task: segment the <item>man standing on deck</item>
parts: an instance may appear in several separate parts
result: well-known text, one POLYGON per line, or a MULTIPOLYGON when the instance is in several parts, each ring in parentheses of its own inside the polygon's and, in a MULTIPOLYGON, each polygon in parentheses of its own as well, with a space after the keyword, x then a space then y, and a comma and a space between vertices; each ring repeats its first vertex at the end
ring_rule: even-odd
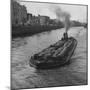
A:
POLYGON ((64 34, 64 39, 67 40, 68 40, 68 33, 66 31, 64 34))

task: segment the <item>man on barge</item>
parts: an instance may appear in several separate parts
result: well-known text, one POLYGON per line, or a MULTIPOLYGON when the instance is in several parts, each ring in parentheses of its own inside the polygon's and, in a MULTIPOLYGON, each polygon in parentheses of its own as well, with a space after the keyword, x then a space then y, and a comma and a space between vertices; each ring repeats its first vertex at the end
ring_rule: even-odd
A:
POLYGON ((63 35, 62 41, 63 40, 68 40, 68 33, 66 31, 63 35))

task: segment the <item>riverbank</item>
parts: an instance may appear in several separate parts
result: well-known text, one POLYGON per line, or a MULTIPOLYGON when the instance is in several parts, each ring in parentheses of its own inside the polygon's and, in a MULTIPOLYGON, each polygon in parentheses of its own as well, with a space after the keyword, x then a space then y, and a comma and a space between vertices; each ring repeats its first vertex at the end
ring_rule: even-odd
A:
POLYGON ((17 27, 13 26, 12 29, 12 36, 13 38, 18 37, 32 36, 32 35, 43 32, 48 31, 54 30, 59 28, 63 28, 63 26, 62 25, 58 26, 42 26, 38 25, 40 26, 34 25, 36 26, 15 26, 17 27))

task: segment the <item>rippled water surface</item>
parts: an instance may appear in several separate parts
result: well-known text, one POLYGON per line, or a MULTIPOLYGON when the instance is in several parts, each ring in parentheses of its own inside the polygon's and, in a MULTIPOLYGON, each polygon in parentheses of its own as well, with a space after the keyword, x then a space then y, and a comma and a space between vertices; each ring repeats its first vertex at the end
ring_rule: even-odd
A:
POLYGON ((31 88, 42 87, 59 86, 76 85, 83 85, 87 84, 87 53, 86 42, 87 44, 86 35, 87 29, 86 29, 82 27, 74 27, 70 29, 68 33, 69 33, 69 36, 72 36, 76 38, 78 42, 78 44, 74 54, 71 59, 71 63, 68 65, 63 66, 55 69, 42 70, 38 70, 34 68, 29 66, 29 62, 30 58, 33 54, 37 53, 45 48, 61 39, 62 36, 65 30, 63 27, 63 29, 59 29, 48 32, 45 32, 31 36, 30 36, 23 38, 16 38, 12 40, 12 46, 11 63, 11 67, 12 73, 11 71, 12 79, 11 77, 12 82, 11 85, 13 89, 16 88, 31 88))

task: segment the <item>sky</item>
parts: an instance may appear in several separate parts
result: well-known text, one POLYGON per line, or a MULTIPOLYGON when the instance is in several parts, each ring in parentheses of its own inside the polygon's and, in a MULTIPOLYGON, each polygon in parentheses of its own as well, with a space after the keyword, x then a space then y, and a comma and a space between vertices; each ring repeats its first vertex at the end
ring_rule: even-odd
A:
POLYGON ((38 14, 43 15, 49 16, 51 19, 55 19, 56 17, 56 15, 54 11, 53 10, 55 7, 56 6, 60 7, 63 11, 65 11, 69 13, 71 17, 70 19, 73 20, 77 20, 81 22, 87 22, 87 6, 83 5, 76 5, 62 4, 55 4, 47 3, 43 3, 37 2, 39 3, 35 2, 24 2, 20 1, 19 3, 22 5, 25 5, 27 9, 28 14, 29 13, 33 13, 32 14, 37 16, 38 14))

